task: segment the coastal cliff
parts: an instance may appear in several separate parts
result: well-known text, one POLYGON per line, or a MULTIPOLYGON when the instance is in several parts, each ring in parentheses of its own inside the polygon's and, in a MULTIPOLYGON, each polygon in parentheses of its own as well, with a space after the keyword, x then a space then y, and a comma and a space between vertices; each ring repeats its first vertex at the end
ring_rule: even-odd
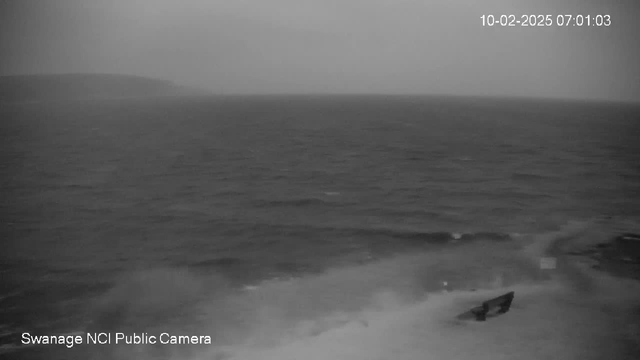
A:
POLYGON ((204 94, 204 91, 177 85, 169 81, 129 75, 95 74, 49 74, 47 75, 22 75, 0 76, 0 103, 82 100, 140 97, 176 96, 204 94))

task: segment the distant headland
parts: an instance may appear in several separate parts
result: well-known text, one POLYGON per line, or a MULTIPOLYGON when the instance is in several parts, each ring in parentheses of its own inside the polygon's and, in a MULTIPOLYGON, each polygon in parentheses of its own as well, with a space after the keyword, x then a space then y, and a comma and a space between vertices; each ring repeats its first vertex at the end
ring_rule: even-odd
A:
POLYGON ((170 96, 204 95, 205 91, 177 85, 170 81, 129 75, 103 74, 37 74, 35 75, 20 75, 0 76, 0 103, 83 100, 100 99, 113 99, 147 97, 170 96))

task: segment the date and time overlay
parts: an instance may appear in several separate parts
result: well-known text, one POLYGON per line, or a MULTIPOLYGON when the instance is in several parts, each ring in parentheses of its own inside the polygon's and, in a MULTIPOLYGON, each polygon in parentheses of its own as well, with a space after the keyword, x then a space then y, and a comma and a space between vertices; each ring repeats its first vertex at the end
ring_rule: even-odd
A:
POLYGON ((608 27, 612 25, 611 15, 607 14, 584 15, 582 14, 573 15, 569 14, 549 15, 525 15, 503 14, 483 14, 480 18, 482 27, 608 27))

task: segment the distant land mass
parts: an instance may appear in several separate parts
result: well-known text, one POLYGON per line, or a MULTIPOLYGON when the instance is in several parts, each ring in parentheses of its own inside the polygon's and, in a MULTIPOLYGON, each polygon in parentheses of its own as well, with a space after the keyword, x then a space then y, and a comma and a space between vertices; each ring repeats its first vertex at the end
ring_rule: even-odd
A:
POLYGON ((36 75, 20 75, 0 76, 0 103, 55 101, 65 101, 99 99, 114 99, 147 97, 172 96, 205 95, 206 91, 177 85, 170 81, 129 75, 103 74, 38 74, 36 75))

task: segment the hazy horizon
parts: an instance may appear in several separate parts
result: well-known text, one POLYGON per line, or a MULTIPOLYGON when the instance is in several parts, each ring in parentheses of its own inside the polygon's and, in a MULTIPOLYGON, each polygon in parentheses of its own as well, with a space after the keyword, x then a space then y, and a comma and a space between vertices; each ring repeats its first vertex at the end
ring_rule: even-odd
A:
POLYGON ((640 14, 640 2, 623 0, 604 3, 593 1, 572 1, 492 0, 479 4, 470 1, 364 0, 276 0, 260 2, 256 0, 222 1, 117 0, 108 2, 85 0, 35 1, 8 1, 0 3, 0 51, 5 55, 0 62, 0 75, 63 73, 127 74, 161 79, 222 94, 346 94, 443 95, 548 98, 640 102, 640 44, 635 37, 640 31, 640 26, 635 20, 640 14), (585 14, 610 14, 612 23, 610 27, 483 27, 479 17, 484 14, 585 14))

